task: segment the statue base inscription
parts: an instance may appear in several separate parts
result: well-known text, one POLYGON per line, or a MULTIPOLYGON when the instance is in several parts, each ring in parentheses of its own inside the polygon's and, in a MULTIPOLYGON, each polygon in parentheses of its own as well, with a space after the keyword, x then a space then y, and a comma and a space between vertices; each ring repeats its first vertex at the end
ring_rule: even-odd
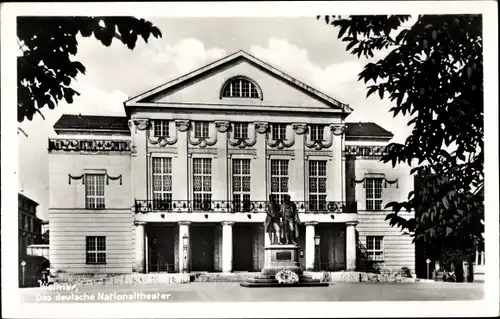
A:
POLYGON ((270 245, 265 248, 265 263, 264 267, 261 272, 264 275, 276 275, 279 271, 284 270, 290 270, 294 272, 298 275, 302 275, 303 272, 300 266, 299 257, 299 247, 295 245, 270 245))
POLYGON ((328 286, 329 284, 304 274, 299 262, 299 247, 296 245, 270 245, 265 247, 265 263, 260 275, 258 275, 239 284, 244 287, 295 287, 328 286), (281 270, 288 270, 298 275, 299 279, 298 283, 288 284, 279 283, 275 277, 281 270))

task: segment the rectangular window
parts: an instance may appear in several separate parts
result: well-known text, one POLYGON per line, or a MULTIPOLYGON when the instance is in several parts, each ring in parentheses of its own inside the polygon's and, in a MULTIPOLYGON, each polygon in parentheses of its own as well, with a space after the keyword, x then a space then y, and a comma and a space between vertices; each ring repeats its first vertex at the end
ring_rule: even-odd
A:
POLYGON ((366 178, 365 182, 366 194, 366 210, 373 211, 382 210, 382 178, 366 178))
POLYGON ((367 236, 366 239, 367 257, 374 261, 383 261, 384 259, 383 246, 383 236, 367 236))
POLYGON ((485 255, 484 251, 482 252, 480 252, 476 251, 476 257, 475 264, 478 266, 484 266, 485 264, 485 255))
POLYGON ((155 210, 172 210, 172 158, 155 157, 152 158, 153 188, 153 205, 155 210))
POLYGON ((193 200, 194 198, 193 209, 196 210, 211 210, 212 185, 211 172, 212 160, 209 158, 193 158, 193 200))
POLYGON ((288 166, 289 160, 271 160, 271 194, 275 195, 275 199, 280 203, 282 203, 284 199, 284 195, 288 194, 289 189, 288 185, 289 180, 288 173, 288 166))
POLYGON ((248 137, 248 124, 246 123, 235 123, 233 127, 234 129, 234 138, 237 139, 247 139, 248 137))
POLYGON ((197 121, 199 122, 195 122, 194 126, 195 136, 197 138, 205 138, 209 137, 209 123, 207 122, 201 122, 197 121))
POLYGON ((23 228, 25 231, 29 231, 29 219, 31 219, 27 216, 24 216, 23 219, 23 228))
POLYGON ((309 161, 309 208, 311 211, 326 210, 326 182, 327 178, 326 171, 326 161, 309 161))
POLYGON ((233 183, 232 187, 233 193, 233 207, 234 211, 241 212, 250 210, 250 182, 251 178, 250 173, 250 159, 233 159, 232 176, 233 174, 233 183))
POLYGON ((272 139, 275 140, 284 140, 286 137, 286 124, 272 124, 272 139))
POLYGON ((106 236, 86 236, 86 264, 106 264, 106 236))
POLYGON ((154 123, 153 127, 153 131, 154 137, 169 137, 169 122, 165 120, 155 120, 154 123))
POLYGON ((310 128, 310 137, 312 141, 323 141, 324 139, 324 126, 322 125, 311 125, 310 128))
POLYGON ((105 187, 104 182, 105 176, 101 174, 86 174, 85 177, 86 201, 86 209, 105 209, 105 194, 104 189, 105 187))

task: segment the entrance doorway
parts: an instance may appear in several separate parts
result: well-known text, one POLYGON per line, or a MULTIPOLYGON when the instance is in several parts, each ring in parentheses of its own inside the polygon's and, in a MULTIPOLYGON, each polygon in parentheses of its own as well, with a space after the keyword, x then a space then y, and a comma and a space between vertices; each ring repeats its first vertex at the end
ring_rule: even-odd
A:
POLYGON ((316 225, 316 232, 320 237, 319 255, 316 261, 319 262, 320 269, 326 271, 336 271, 345 270, 345 224, 337 223, 316 225))
POLYGON ((214 225, 193 225, 191 228, 190 242, 191 246, 191 271, 201 271, 214 272, 214 225))
POLYGON ((233 271, 254 271, 254 251, 253 247, 256 235, 255 230, 256 226, 251 224, 235 224, 233 227, 233 271))
POLYGON ((148 272, 175 272, 175 235, 178 231, 175 225, 155 224, 147 225, 148 243, 148 272))

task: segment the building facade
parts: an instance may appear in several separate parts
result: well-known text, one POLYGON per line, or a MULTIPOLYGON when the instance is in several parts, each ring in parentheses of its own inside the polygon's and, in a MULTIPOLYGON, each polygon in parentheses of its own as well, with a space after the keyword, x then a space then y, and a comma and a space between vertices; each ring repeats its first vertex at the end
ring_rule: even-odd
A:
POLYGON ((36 216, 38 203, 25 195, 19 192, 18 197, 18 250, 19 286, 27 286, 35 284, 40 270, 40 267, 46 259, 44 258, 33 255, 28 247, 34 244, 40 244, 42 241, 42 220, 36 216))
POLYGON ((41 230, 42 226, 42 221, 36 214, 38 203, 23 194, 19 193, 18 196, 18 249, 19 258, 27 254, 27 246, 40 243, 42 238, 42 234, 41 230))
POLYGON ((362 260, 393 271, 405 266, 414 272, 415 254, 410 238, 388 224, 384 207, 390 201, 404 199, 413 186, 409 167, 381 163, 379 159, 392 134, 374 123, 346 123, 352 108, 306 85, 247 53, 240 51, 124 102, 126 117, 63 115, 54 127, 58 137, 49 139, 50 207, 50 257, 52 271, 79 273, 178 272, 185 270, 214 272, 260 271, 264 263, 264 245, 269 241, 264 229, 266 201, 272 193, 280 200, 288 193, 297 206, 302 224, 300 231, 301 264, 305 269, 352 270, 362 267, 362 260), (315 247, 315 237, 319 235, 319 246, 315 247))

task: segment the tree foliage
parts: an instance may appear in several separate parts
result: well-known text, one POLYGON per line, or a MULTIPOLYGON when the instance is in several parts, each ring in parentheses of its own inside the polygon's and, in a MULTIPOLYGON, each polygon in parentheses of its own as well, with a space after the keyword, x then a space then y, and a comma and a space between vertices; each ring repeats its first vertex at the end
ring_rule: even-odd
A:
POLYGON ((413 126, 413 131, 404 144, 390 143, 387 147, 382 162, 403 163, 414 166, 411 173, 421 177, 420 192, 410 192, 407 201, 390 203, 385 207, 394 210, 387 217, 391 226, 397 226, 411 233, 415 240, 425 237, 427 244, 440 248, 453 249, 465 255, 470 254, 474 249, 483 247, 484 215, 483 187, 484 179, 483 167, 484 163, 483 92, 482 19, 480 15, 419 15, 413 25, 405 26, 411 16, 396 16, 317 16, 339 29, 338 35, 346 44, 346 50, 359 57, 373 58, 376 51, 388 52, 385 57, 373 63, 367 63, 358 78, 367 84, 367 95, 376 94, 381 98, 388 97, 393 105, 390 109, 394 117, 401 114, 410 116, 409 126, 413 126), (403 210, 415 212, 415 218, 407 220, 397 214, 403 210))
POLYGON ((85 74, 85 68, 83 64, 71 58, 78 53, 78 43, 77 36, 88 37, 94 37, 104 45, 109 47, 115 37, 130 49, 134 48, 139 37, 147 42, 151 35, 156 38, 162 37, 160 30, 147 20, 130 17, 17 17, 17 35, 19 48, 23 53, 17 58, 18 76, 18 123, 26 119, 31 120, 35 113, 43 114, 39 111, 45 106, 53 110, 63 98, 68 103, 72 103, 76 95, 81 95, 70 86, 79 73, 85 74))

